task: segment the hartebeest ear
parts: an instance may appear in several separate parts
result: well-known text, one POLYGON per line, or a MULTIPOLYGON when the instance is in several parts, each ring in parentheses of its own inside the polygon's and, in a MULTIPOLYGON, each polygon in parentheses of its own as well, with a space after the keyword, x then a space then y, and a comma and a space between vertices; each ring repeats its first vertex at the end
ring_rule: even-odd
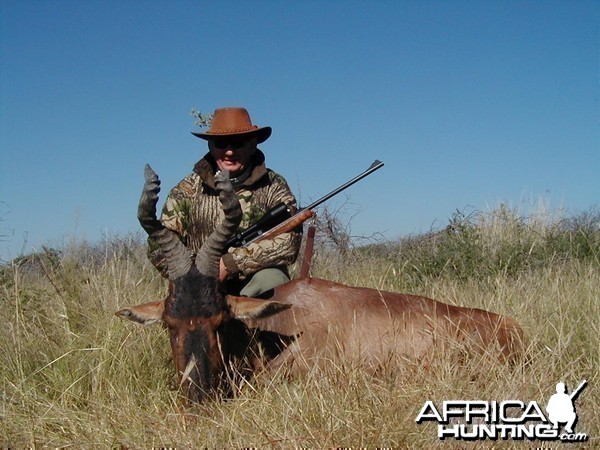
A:
POLYGON ((278 313, 291 307, 292 305, 270 300, 247 297, 240 297, 231 295, 227 295, 226 300, 229 306, 232 317, 242 320, 249 319, 258 319, 270 316, 278 313))
POLYGON ((159 301, 155 302, 151 302, 133 306, 125 308, 115 312, 115 315, 124 319, 145 325, 146 326, 161 322, 164 309, 164 301, 159 301))

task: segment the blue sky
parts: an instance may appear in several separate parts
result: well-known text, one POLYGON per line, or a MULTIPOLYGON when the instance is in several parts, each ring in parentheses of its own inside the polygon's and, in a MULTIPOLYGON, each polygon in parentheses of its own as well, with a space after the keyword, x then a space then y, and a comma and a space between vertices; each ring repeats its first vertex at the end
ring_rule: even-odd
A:
POLYGON ((273 136, 262 145, 269 166, 284 175, 303 205, 307 204, 367 168, 374 159, 385 161, 385 167, 328 204, 349 220, 352 235, 379 233, 390 239, 444 225, 455 210, 490 210, 504 203, 524 211, 541 203, 570 215, 597 206, 600 192, 599 96, 598 81, 600 5, 597 1, 218 1, 62 1, 0 0, 0 236, 0 261, 49 245, 60 247, 74 238, 92 241, 140 230, 135 218, 145 163, 150 163, 163 180, 163 197, 206 151, 205 143, 190 134, 195 128, 190 109, 211 112, 219 106, 246 106, 256 124, 273 126, 273 136))

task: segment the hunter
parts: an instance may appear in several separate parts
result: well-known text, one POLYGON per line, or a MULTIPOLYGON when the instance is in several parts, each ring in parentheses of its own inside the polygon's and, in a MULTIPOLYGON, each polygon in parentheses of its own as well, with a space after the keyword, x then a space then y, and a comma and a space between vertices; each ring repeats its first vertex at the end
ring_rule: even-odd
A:
MULTIPOLYGON (((209 152, 195 164, 193 172, 178 183, 170 192, 165 202, 160 220, 168 228, 176 232, 184 244, 195 254, 221 219, 222 211, 215 188, 214 175, 219 170, 228 171, 233 185, 241 204, 243 215, 240 230, 251 226, 269 210, 280 203, 284 203, 293 215, 297 210, 297 202, 284 177, 265 167, 265 154, 256 146, 268 140, 272 132, 271 126, 260 127, 253 125, 249 114, 246 109, 238 107, 228 107, 215 110, 209 129, 204 132, 191 132, 196 136, 207 141, 209 152)), ((298 254, 301 241, 301 229, 240 247, 231 247, 220 260, 219 277, 228 292, 250 297, 256 297, 290 280, 288 266, 294 262, 298 254)), ((167 268, 164 259, 155 242, 149 239, 149 258, 165 277, 167 268)))

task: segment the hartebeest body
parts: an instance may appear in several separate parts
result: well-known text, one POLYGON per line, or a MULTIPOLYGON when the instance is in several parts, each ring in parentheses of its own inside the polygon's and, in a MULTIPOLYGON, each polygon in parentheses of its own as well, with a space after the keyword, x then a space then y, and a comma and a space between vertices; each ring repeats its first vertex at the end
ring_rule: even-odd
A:
POLYGON ((230 369, 251 373, 259 365, 266 364, 267 368, 305 369, 319 356, 344 356, 376 367, 391 356, 398 355, 417 360, 450 343, 457 342, 476 351, 497 351, 500 358, 509 358, 518 352, 522 337, 522 330, 513 320, 484 310, 449 305, 424 297, 349 286, 314 278, 295 280, 274 289, 268 300, 225 295, 220 289, 217 279, 219 257, 225 250, 225 243, 239 222, 240 208, 227 176, 216 176, 217 184, 226 217, 197 255, 194 265, 190 254, 175 235, 163 227, 155 217, 159 181, 155 174, 147 167, 145 186, 138 213, 142 226, 161 246, 168 260, 170 288, 167 300, 122 309, 116 315, 144 324, 162 321, 169 329, 174 361, 186 396, 192 400, 202 400, 208 393, 213 392, 231 375, 230 369))
POLYGON ((481 309, 461 307, 445 304, 425 297, 358 287, 352 287, 317 278, 306 278, 293 281, 275 289, 270 300, 290 305, 290 309, 283 309, 276 314, 256 319, 246 318, 244 322, 248 327, 276 333, 285 336, 297 336, 296 340, 270 365, 278 365, 286 361, 289 367, 301 367, 314 356, 334 354, 360 361, 372 367, 376 367, 394 355, 412 358, 422 358, 436 347, 459 342, 466 348, 480 353, 489 351, 503 359, 512 359, 522 340, 522 330, 513 320, 481 309))

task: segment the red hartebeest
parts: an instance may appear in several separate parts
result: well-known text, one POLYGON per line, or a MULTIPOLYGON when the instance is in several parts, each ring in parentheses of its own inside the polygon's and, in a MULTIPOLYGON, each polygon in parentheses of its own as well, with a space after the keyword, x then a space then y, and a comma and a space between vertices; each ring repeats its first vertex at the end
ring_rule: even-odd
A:
POLYGON ((231 234, 239 224, 241 209, 226 175, 217 174, 217 188, 225 213, 224 220, 207 240, 194 260, 175 234, 163 226, 155 217, 160 183, 155 173, 147 166, 146 181, 137 215, 143 227, 159 244, 167 260, 170 283, 169 293, 164 302, 149 303, 123 309, 117 312, 118 316, 140 323, 149 324, 161 321, 168 327, 175 366, 185 394, 191 401, 200 401, 217 390, 230 375, 231 368, 244 373, 252 373, 262 361, 256 355, 261 355, 269 368, 285 366, 288 370, 303 369, 310 365, 313 357, 330 353, 339 354, 363 361, 375 367, 392 355, 421 358, 443 343, 459 341, 476 350, 496 349, 502 359, 510 358, 519 352, 523 331, 513 320, 484 310, 449 305, 424 297, 349 286, 314 278, 301 278, 276 288, 267 300, 224 295, 217 281, 219 259, 231 234))

